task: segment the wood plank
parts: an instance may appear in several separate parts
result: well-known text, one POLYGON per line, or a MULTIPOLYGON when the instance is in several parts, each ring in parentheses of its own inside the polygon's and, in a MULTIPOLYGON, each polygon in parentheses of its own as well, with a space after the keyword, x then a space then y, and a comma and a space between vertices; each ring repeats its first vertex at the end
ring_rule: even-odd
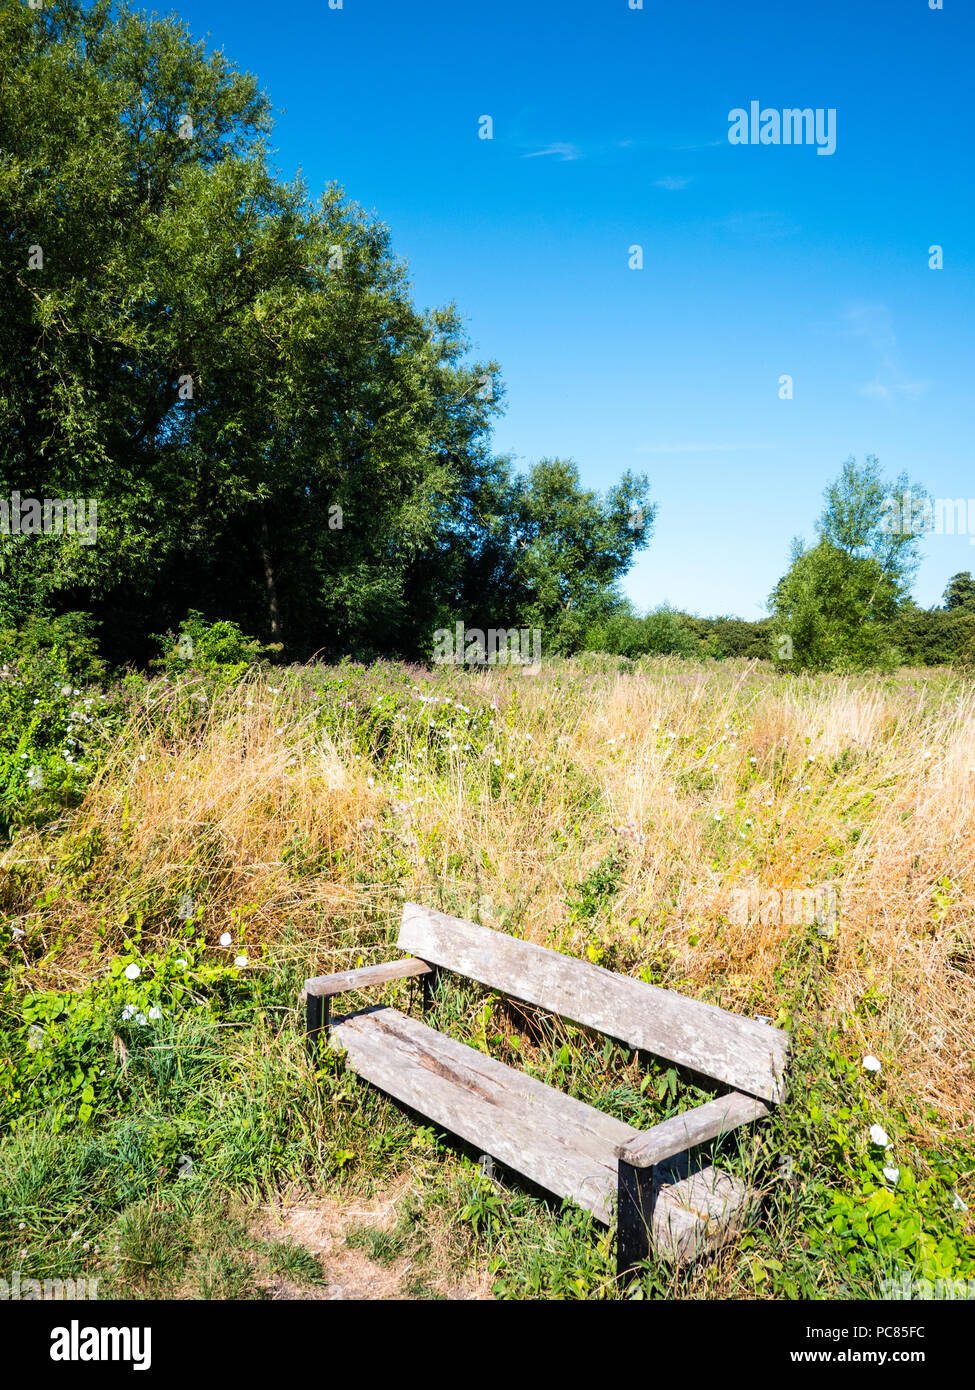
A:
POLYGON ((552 1193, 572 1199, 607 1225, 611 1221, 617 1186, 617 1149, 639 1133, 632 1127, 392 1009, 376 1007, 336 1021, 330 1032, 329 1045, 346 1051, 349 1066, 380 1089, 552 1193))
POLYGON ((308 979, 305 983, 305 994, 328 997, 350 989, 360 989, 381 984, 397 978, 420 976, 431 973, 432 967, 422 960, 411 958, 404 959, 308 979))
POLYGON ((747 1094, 777 1103, 781 1098, 789 1035, 781 1030, 719 1008, 564 955, 553 950, 414 904, 405 904, 398 942, 400 948, 519 999, 727 1084, 747 1094))
POLYGON ((692 1162, 686 1152, 667 1163, 656 1167, 654 1177, 657 1194, 651 1222, 651 1238, 654 1251, 660 1257, 680 1263, 690 1262, 721 1247, 736 1237, 755 1215, 759 1204, 758 1194, 739 1180, 708 1165, 692 1162))
POLYGON ((733 1092, 662 1122, 621 1147, 618 1156, 633 1167, 650 1167, 708 1140, 726 1133, 742 1125, 764 1117, 769 1113, 769 1106, 752 1097, 733 1092))

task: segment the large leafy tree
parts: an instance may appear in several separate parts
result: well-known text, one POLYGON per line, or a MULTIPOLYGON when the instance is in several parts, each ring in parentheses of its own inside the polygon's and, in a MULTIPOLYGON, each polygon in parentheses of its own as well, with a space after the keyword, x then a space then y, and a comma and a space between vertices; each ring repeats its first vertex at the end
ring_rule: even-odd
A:
POLYGON ((916 499, 925 495, 903 475, 892 484, 885 482, 876 458, 871 456, 859 467, 852 458, 845 462, 839 477, 824 490, 824 509, 817 524, 818 542, 809 548, 799 538, 793 542, 790 566, 770 597, 772 654, 797 669, 838 669, 890 664, 897 656, 888 627, 909 595, 910 582, 918 562, 918 536, 911 525, 891 527, 889 498, 911 492, 916 499))
POLYGON ((312 207, 300 186, 280 183, 267 166, 269 109, 254 80, 193 41, 180 23, 141 16, 99 0, 88 6, 60 0, 38 11, 5 1, 0 11, 0 310, 7 368, 0 384, 0 488, 32 496, 98 499, 98 544, 63 537, 13 536, 0 557, 0 606, 7 621, 34 609, 92 608, 103 620, 115 654, 139 655, 160 624, 194 607, 237 619, 300 650, 406 649, 419 617, 437 611, 444 577, 428 558, 450 536, 445 521, 499 466, 487 452, 485 431, 502 395, 478 389, 497 364, 465 364, 467 345, 453 307, 423 316, 413 308, 404 272, 391 255, 387 230, 331 189, 312 207))

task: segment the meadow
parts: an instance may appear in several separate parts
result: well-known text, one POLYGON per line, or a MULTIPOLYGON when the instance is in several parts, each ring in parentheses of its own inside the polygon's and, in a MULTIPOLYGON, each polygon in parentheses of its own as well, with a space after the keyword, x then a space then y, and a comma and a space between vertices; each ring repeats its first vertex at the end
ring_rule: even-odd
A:
MULTIPOLYGON (((547 661, 532 680, 511 669, 169 659, 155 676, 5 666, 0 685, 9 721, 2 751, 7 835, 0 852, 2 971, 0 978, 0 1265, 27 1278, 98 1277, 102 1297, 327 1297, 357 1258, 385 1297, 617 1298, 610 1234, 580 1212, 525 1189, 512 1174, 484 1177, 474 1155, 396 1108, 328 1057, 316 1075, 305 1056, 299 995, 305 976, 389 959, 403 902, 415 900, 789 1029, 794 1045, 789 1099, 757 1135, 721 1140, 719 1161, 761 1189, 762 1216, 736 1245, 688 1270, 652 1262, 624 1297, 819 1299, 884 1297, 885 1279, 975 1277, 973 1062, 975 1027, 975 683, 963 672, 929 668, 876 675, 788 675, 764 662, 585 656, 547 661), (829 922, 774 907, 828 887, 838 910, 829 922)), ((642 1127, 698 1102, 704 1094, 677 1072, 445 975, 435 1001, 437 1026, 642 1127)), ((415 1009, 412 984, 388 985, 384 998, 415 1009)))

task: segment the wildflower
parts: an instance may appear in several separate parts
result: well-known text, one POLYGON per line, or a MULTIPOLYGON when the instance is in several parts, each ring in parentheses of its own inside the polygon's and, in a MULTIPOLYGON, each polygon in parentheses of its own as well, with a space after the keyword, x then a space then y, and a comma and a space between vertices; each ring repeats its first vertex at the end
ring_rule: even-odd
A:
POLYGON ((875 1124, 870 1127, 869 1135, 872 1143, 881 1148, 885 1149, 890 1146, 890 1140, 885 1130, 879 1124, 875 1124))
POLYGON ((147 1020, 145 1014, 140 1012, 136 1016, 136 1023, 141 1026, 147 1026, 147 1020))
POLYGON ((862 1065, 865 1070, 876 1073, 881 1071, 881 1064, 877 1058, 872 1055, 867 1055, 862 1060, 862 1065))
POLYGON ((722 812, 715 812, 712 819, 716 822, 720 822, 722 819, 722 812))
POLYGON ((127 980, 134 981, 141 975, 141 969, 137 964, 131 963, 126 967, 124 973, 127 980))
POLYGON ((749 761, 752 765, 757 764, 757 757, 753 756, 749 756, 749 761))
POLYGON ((31 1024, 28 1033, 28 1048, 33 1051, 38 1050, 43 1046, 44 1038, 44 1032, 39 1025, 31 1024))
POLYGON ((248 959, 246 955, 241 954, 236 957, 234 963, 236 967, 243 968, 248 964, 248 959))
POLYGON ((899 1179, 900 1171, 898 1167, 889 1166, 882 1169, 883 1175, 892 1185, 896 1185, 899 1179))
POLYGON ((129 1021, 136 1013, 135 1005, 127 1004, 123 1009, 121 1015, 122 1022, 129 1021))
POLYGON ((156 1005, 150 1008, 148 1015, 148 1018, 153 1021, 159 1021, 162 1017, 162 1012, 156 1005))
POLYGON ((187 966, 187 961, 183 958, 178 958, 175 962, 176 966, 184 970, 187 966))

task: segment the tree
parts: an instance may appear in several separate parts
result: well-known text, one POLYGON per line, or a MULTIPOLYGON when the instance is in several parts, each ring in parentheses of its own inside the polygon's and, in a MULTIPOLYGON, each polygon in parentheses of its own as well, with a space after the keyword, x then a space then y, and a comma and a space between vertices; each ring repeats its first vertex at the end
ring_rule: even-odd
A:
POLYGON ((943 598, 943 608, 949 611, 960 609, 975 611, 975 583, 970 572, 960 572, 951 577, 945 590, 943 598))
POLYGON ((648 544, 656 511, 648 501, 648 479, 627 473, 603 496, 582 487, 576 463, 558 458, 538 461, 525 476, 511 476, 506 469, 493 475, 484 485, 470 521, 472 543, 456 594, 456 612, 475 627, 514 625, 541 628, 546 650, 568 653, 582 648, 588 627, 620 609, 618 582, 629 568, 638 549, 648 544))
MULTIPOLYGON (((770 597, 772 654, 792 669, 832 669, 891 665, 897 656, 886 626, 909 595, 910 581, 918 562, 918 537, 911 528, 889 528, 891 486, 885 483, 875 457, 870 456, 860 468, 852 458, 846 461, 838 478, 824 490, 825 507, 817 524, 818 543, 808 549, 800 539, 794 540, 790 566, 770 597)), ((926 495, 903 475, 892 486, 899 493, 912 490, 914 497, 926 495)))
POLYGON ((602 502, 580 489, 572 464, 545 464, 528 480, 517 480, 489 448, 489 428, 504 400, 496 362, 474 362, 455 306, 419 313, 385 227, 332 185, 314 206, 299 183, 283 183, 268 166, 269 105, 253 78, 194 40, 178 20, 151 18, 105 1, 55 0, 39 10, 4 3, 0 18, 0 331, 6 366, 0 385, 0 494, 97 500, 98 543, 57 535, 19 535, 0 546, 0 623, 17 623, 32 611, 91 611, 114 659, 149 659, 153 632, 175 627, 190 609, 286 644, 289 654, 421 654, 442 613, 486 605, 541 623, 600 604, 649 531, 642 523, 628 530, 624 515, 641 486, 627 477, 602 502))

